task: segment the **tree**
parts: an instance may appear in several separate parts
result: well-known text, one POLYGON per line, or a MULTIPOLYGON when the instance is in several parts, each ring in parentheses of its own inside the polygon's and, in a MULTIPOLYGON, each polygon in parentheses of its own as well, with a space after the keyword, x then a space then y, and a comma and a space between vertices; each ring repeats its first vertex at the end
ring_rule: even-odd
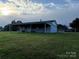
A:
POLYGON ((23 22, 19 20, 17 21, 13 20, 9 26, 10 26, 9 30, 11 31, 16 31, 17 29, 17 27, 13 25, 17 24, 21 24, 23 22), (10 29, 11 29, 12 30, 10 30, 10 29))
POLYGON ((17 24, 21 24, 23 22, 19 20, 18 19, 17 24))
POLYGON ((0 31, 3 31, 3 27, 1 25, 0 27, 0 31))
POLYGON ((4 26, 4 31, 9 31, 9 25, 10 24, 4 26))
POLYGON ((76 19, 71 22, 73 23, 70 23, 70 27, 72 27, 72 28, 75 32, 79 32, 79 18, 76 18, 76 19))
POLYGON ((65 33, 68 29, 69 28, 65 25, 59 24, 57 25, 58 31, 65 31, 65 33))
POLYGON ((12 24, 16 24, 16 21, 14 20, 10 23, 12 24))
POLYGON ((4 31, 16 31, 17 29, 17 27, 13 25, 20 24, 23 22, 21 21, 17 21, 17 23, 14 19, 11 23, 12 24, 8 24, 4 26, 4 31))

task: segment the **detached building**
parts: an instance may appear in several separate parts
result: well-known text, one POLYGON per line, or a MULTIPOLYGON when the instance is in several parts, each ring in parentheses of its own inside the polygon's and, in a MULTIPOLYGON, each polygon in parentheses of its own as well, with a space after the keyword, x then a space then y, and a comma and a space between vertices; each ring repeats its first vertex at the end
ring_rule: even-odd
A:
POLYGON ((49 21, 45 21, 31 22, 21 23, 21 22, 10 24, 9 29, 10 31, 14 31, 25 32, 41 32, 50 33, 57 32, 57 24, 55 20, 47 20, 49 21))

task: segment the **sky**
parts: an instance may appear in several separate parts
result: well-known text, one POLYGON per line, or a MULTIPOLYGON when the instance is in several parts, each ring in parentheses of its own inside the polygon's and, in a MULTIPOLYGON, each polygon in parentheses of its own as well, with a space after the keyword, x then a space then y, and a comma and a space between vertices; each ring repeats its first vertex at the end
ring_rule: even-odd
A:
POLYGON ((42 19, 42 21, 49 20, 56 20, 58 24, 61 23, 61 24, 69 26, 69 22, 70 23, 77 17, 79 17, 79 0, 0 0, 0 26, 5 26, 7 24, 11 23, 12 20, 20 20, 24 22, 41 21, 39 20, 42 19))

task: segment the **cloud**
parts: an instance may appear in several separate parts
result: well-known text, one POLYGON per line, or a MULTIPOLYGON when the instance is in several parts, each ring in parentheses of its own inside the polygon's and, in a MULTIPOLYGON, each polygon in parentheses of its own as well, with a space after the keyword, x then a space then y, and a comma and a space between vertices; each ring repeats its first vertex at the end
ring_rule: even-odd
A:
POLYGON ((40 4, 36 3, 31 2, 33 1, 26 0, 28 1, 24 0, 8 0, 7 4, 8 3, 9 4, 13 4, 11 5, 12 7, 15 6, 16 8, 15 7, 16 11, 18 11, 19 14, 37 14, 43 11, 44 7, 43 9, 43 4, 38 3, 40 4))
POLYGON ((64 0, 66 1, 61 0, 64 2, 68 2, 64 4, 61 4, 63 3, 59 4, 60 2, 58 4, 56 3, 57 1, 54 2, 55 1, 53 0, 53 2, 46 3, 47 4, 33 2, 32 0, 9 0, 4 4, 3 2, 3 5, 5 5, 9 7, 10 8, 11 7, 12 12, 13 10, 13 14, 24 15, 37 14, 47 14, 53 12, 53 10, 58 9, 69 8, 75 6, 73 5, 77 5, 74 3, 73 4, 71 0, 64 0))
POLYGON ((78 17, 79 17, 78 11, 79 9, 79 3, 74 2, 74 0, 61 0, 61 3, 60 0, 59 1, 57 0, 50 0, 50 2, 46 3, 48 2, 42 3, 41 3, 43 1, 41 0, 41 2, 39 2, 40 3, 31 0, 8 0, 5 4, 2 2, 0 2, 0 5, 3 5, 10 8, 13 12, 12 15, 6 16, 1 16, 0 19, 3 19, 1 20, 0 21, 7 23, 5 24, 7 24, 11 22, 11 21, 15 19, 19 20, 19 19, 25 22, 28 21, 37 21, 35 20, 39 21, 41 19, 45 20, 49 20, 56 19, 58 23, 60 23, 67 24, 73 20, 73 18, 78 17))

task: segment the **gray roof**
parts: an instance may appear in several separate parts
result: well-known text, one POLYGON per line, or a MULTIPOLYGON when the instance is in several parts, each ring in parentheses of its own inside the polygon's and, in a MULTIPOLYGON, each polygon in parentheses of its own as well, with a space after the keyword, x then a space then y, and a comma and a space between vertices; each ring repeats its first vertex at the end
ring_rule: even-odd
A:
POLYGON ((24 25, 27 24, 25 25, 32 24, 44 24, 50 22, 56 22, 56 20, 52 20, 42 21, 41 20, 36 22, 30 22, 20 23, 10 24, 13 25, 24 25))

